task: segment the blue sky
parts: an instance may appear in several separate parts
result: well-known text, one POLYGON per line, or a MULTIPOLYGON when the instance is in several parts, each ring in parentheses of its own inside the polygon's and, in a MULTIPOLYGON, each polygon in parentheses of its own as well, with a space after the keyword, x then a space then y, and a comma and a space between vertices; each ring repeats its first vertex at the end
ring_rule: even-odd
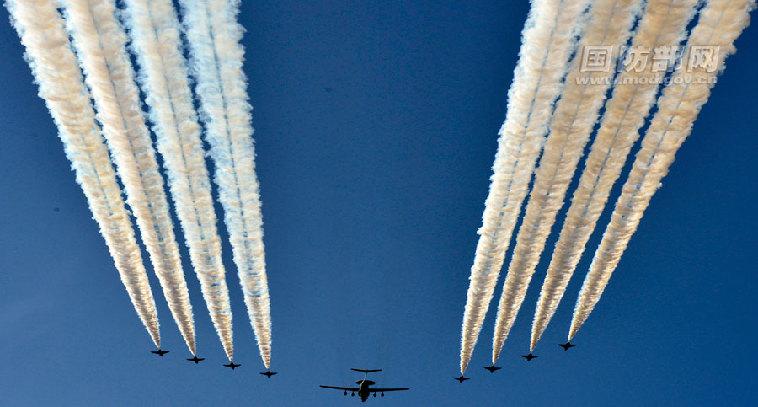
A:
POLYGON ((650 208, 597 309, 576 339, 578 347, 564 354, 556 344, 564 340, 578 289, 600 235, 595 233, 559 311, 536 351, 542 358, 527 364, 517 356, 527 350, 532 313, 546 264, 545 255, 501 359, 503 370, 492 376, 480 367, 489 362, 493 315, 489 314, 464 386, 456 383, 462 310, 496 143, 528 6, 527 2, 375 1, 245 1, 241 13, 257 145, 273 323, 273 368, 281 373, 270 381, 257 374, 261 367, 227 241, 223 249, 234 314, 235 356, 244 367, 233 372, 219 366, 224 360, 185 250, 183 261, 195 311, 200 355, 209 359, 197 367, 182 360, 188 355, 153 276, 164 347, 172 351, 163 360, 149 354, 152 344, 133 311, 65 157, 54 126, 34 86, 19 43, 3 8, 0 12, 0 80, 4 90, 0 102, 0 308, 0 405, 213 405, 218 403, 305 406, 351 405, 358 401, 316 388, 318 384, 344 385, 356 379, 349 367, 385 368, 375 379, 382 385, 414 388, 375 402, 393 406, 514 405, 750 405, 758 403, 754 345, 758 322, 755 301, 758 285, 754 255, 758 246, 754 155, 758 148, 756 106, 756 26, 747 29, 737 43, 738 48, 650 208))

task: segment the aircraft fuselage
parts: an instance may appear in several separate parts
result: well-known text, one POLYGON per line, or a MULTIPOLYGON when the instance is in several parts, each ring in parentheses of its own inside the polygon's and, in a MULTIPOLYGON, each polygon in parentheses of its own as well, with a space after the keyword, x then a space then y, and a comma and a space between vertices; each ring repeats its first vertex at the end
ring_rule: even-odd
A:
POLYGON ((359 396, 362 402, 366 402, 368 398, 371 394, 371 392, 369 388, 373 382, 372 382, 368 380, 362 380, 357 383, 358 384, 359 384, 358 396, 359 396))

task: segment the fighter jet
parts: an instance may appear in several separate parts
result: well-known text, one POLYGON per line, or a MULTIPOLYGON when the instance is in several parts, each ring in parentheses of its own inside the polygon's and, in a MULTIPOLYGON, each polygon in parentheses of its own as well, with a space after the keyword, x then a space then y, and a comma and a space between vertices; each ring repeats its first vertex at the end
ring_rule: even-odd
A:
POLYGON ((483 367, 491 373, 493 373, 501 369, 501 367, 495 366, 494 365, 483 367))
POLYGON ((150 352, 159 356, 162 357, 166 354, 170 352, 169 351, 161 350, 159 347, 159 349, 154 351, 150 351, 150 352))
POLYGON ((231 368, 233 371, 236 368, 241 366, 241 364, 236 364, 232 361, 231 361, 227 364, 222 365, 225 367, 231 368))
POLYGON ((568 351, 571 348, 576 346, 569 341, 564 344, 559 344, 559 346, 563 348, 564 351, 568 351))
POLYGON ((205 358, 200 358, 196 355, 192 355, 194 356, 185 360, 193 362, 196 364, 197 364, 200 362, 205 360, 205 358))
POLYGON ((525 355, 520 356, 526 360, 526 361, 530 361, 538 357, 539 356, 533 355, 530 351, 530 353, 526 355, 525 355))
POLYGON ((458 383, 463 383, 465 381, 471 379, 466 377, 465 378, 462 374, 460 377, 454 378, 456 380, 460 382, 458 383))
POLYGON ((375 398, 378 392, 383 398, 385 392, 410 390, 407 388, 376 388, 370 387, 375 384, 375 382, 367 379, 368 373, 375 372, 381 372, 381 369, 376 369, 372 370, 351 368, 352 371, 361 372, 365 374, 364 379, 356 381, 357 387, 341 387, 320 385, 321 388, 342 390, 345 397, 350 392, 353 397, 357 394, 362 402, 366 402, 371 394, 375 398))
POLYGON ((260 374, 265 376, 270 379, 272 376, 277 374, 277 372, 274 372, 270 370, 268 370, 264 372, 260 372, 260 374))

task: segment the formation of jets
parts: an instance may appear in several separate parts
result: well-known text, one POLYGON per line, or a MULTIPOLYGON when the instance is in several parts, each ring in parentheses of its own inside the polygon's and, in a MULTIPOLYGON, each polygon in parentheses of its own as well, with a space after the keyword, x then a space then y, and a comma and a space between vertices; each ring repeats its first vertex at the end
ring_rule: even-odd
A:
MULTIPOLYGON (((206 359, 198 356, 194 354, 192 358, 187 358, 186 360, 193 363, 198 364, 206 359)), ((221 365, 234 370, 242 365, 229 360, 229 363, 221 365)), ((163 357, 170 351, 159 349, 155 350, 149 352, 156 355, 163 357)), ((259 373, 269 378, 270 378, 278 373, 270 370, 259 373)))
POLYGON ((402 391, 410 390, 404 387, 392 388, 370 387, 377 383, 367 378, 368 373, 377 372, 381 372, 381 369, 361 369, 351 368, 352 371, 360 372, 364 373, 364 378, 355 382, 359 387, 345 387, 321 385, 319 387, 327 389, 331 389, 342 390, 345 397, 350 391, 352 398, 357 394, 362 402, 366 402, 371 395, 376 398, 379 393, 383 398, 385 392, 402 391))
MULTIPOLYGON (((363 369, 351 368, 350 370, 357 372, 364 373, 364 378, 360 379, 355 382, 356 386, 345 387, 324 385, 320 385, 319 388, 341 390, 346 397, 349 392, 352 397, 357 395, 362 402, 366 402, 370 396, 377 397, 377 394, 384 398, 384 393, 389 392, 410 390, 410 388, 404 387, 373 387, 376 383, 368 378, 369 373, 381 372, 383 369, 363 369)), ((198 364, 206 359, 193 354, 193 357, 185 360, 198 364)), ((492 374, 502 369, 502 367, 493 365, 483 367, 492 374)), ((565 351, 576 346, 569 341, 558 345, 565 351)), ((525 355, 520 356, 527 361, 531 361, 539 357, 531 352, 525 355)), ((234 370, 242 365, 229 360, 229 363, 222 365, 234 370)), ((269 379, 278 372, 267 370, 259 373, 269 379)), ((159 349, 150 352, 162 357, 170 351, 159 349)), ((453 378, 460 383, 471 379, 460 374, 460 376, 453 378)))
MULTIPOLYGON (((354 382, 358 387, 345 387, 320 385, 321 388, 342 390, 346 397, 349 391, 353 397, 357 394, 362 402, 366 402, 370 396, 377 397, 377 393, 384 397, 385 392, 404 391, 411 389, 406 387, 373 387, 376 383, 368 378, 368 373, 381 372, 381 369, 361 369, 351 368, 352 371, 364 373, 364 378, 354 382)), ((193 357, 185 360, 198 364, 206 359, 193 354, 193 357)), ((278 373, 274 371, 267 370, 259 373, 269 379, 278 373)), ((150 352, 161 357, 170 352, 160 348, 150 352)), ((229 363, 222 365, 234 370, 242 365, 229 360, 229 363)), ((463 380, 468 380, 468 378, 463 378, 463 380)))
MULTIPOLYGON (((492 374, 503 368, 493 364, 492 365, 483 367, 492 374)), ((568 351, 571 348, 576 346, 569 341, 563 344, 558 344, 564 351, 568 351)), ((527 361, 531 361, 539 357, 530 352, 530 353, 520 356, 527 361)), ((460 383, 470 379, 470 378, 462 376, 453 378, 460 383)))

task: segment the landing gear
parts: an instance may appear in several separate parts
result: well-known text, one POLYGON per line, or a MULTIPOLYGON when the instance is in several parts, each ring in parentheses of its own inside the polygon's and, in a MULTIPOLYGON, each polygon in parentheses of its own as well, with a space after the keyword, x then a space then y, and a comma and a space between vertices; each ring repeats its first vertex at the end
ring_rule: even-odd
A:
POLYGON ((355 395, 355 394, 353 391, 351 394, 351 397, 354 397, 355 395))
POLYGON ((347 391, 344 391, 343 394, 345 396, 347 396, 347 391))

